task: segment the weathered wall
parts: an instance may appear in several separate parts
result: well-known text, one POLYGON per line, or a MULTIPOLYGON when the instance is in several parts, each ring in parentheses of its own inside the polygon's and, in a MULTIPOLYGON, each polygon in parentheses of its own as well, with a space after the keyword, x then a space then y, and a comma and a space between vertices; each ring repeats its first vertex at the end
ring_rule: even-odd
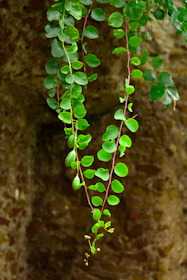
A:
MULTIPOLYGON (((0 280, 50 279, 57 280, 187 280, 186 268, 187 262, 186 250, 187 216, 187 174, 186 170, 187 164, 186 144, 187 118, 186 76, 187 64, 184 58, 187 52, 183 39, 174 35, 173 29, 163 41, 163 34, 168 32, 168 25, 160 26, 152 26, 154 41, 149 47, 151 55, 159 55, 166 59, 165 69, 171 72, 181 97, 175 112, 171 109, 164 113, 162 104, 150 101, 148 85, 141 80, 137 85, 137 92, 133 98, 135 112, 140 123, 140 128, 136 135, 130 135, 133 140, 133 148, 129 150, 124 159, 129 168, 129 176, 123 180, 126 190, 121 196, 121 204, 113 209, 112 222, 117 231, 111 236, 107 236, 101 243, 101 253, 92 259, 88 268, 83 265, 84 252, 88 249, 82 235, 89 232, 92 221, 84 193, 74 193, 71 187, 72 172, 64 167, 64 159, 68 151, 64 138, 63 127, 53 111, 52 113, 45 102, 46 92, 42 85, 46 74, 44 68, 46 62, 50 57, 50 42, 44 37, 45 15, 50 1, 25 1, 4 0, 0 2, 0 23, 2 27, 0 37, 0 96, 1 100, 0 119, 1 124, 0 147, 1 168, 0 183, 0 280)), ((112 119, 113 112, 119 107, 118 98, 125 88, 120 78, 124 76, 126 59, 119 56, 111 58, 110 52, 117 44, 111 33, 105 32, 102 39, 89 43, 89 48, 95 48, 98 55, 105 61, 98 70, 102 78, 88 87, 86 108, 90 110, 88 118, 93 136, 93 140, 87 152, 92 153, 101 148, 101 136, 112 119)), ((99 164, 96 160, 95 167, 99 164)))

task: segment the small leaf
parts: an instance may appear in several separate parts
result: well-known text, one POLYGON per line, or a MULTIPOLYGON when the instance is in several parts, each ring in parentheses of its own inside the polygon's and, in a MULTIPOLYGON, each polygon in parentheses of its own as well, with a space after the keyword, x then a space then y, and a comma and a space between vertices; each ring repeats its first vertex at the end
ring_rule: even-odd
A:
POLYGON ((135 89, 134 87, 135 86, 130 85, 126 86, 125 90, 127 94, 132 95, 130 94, 134 93, 135 89))
POLYGON ((77 106, 75 106, 73 110, 73 113, 75 117, 80 119, 84 117, 85 116, 87 111, 86 110, 84 107, 85 106, 79 105, 77 106))
POLYGON ((160 73, 158 77, 158 81, 162 84, 166 86, 172 86, 174 82, 173 81, 172 77, 171 76, 167 71, 164 71, 160 73))
POLYGON ((76 72, 74 76, 74 79, 76 83, 80 85, 84 85, 88 84, 88 80, 86 74, 82 72, 76 72))
POLYGON ((96 55, 92 54, 89 54, 85 56, 85 60, 88 65, 88 66, 93 67, 98 67, 101 63, 100 59, 98 59, 96 55))
POLYGON ((102 161, 106 162, 110 161, 112 156, 111 153, 106 152, 104 149, 100 149, 102 150, 98 151, 97 156, 100 161, 102 161))
POLYGON ((93 178, 95 174, 95 170, 89 169, 88 169, 83 172, 84 176, 88 179, 92 179, 93 178))
POLYGON ((137 29, 139 25, 139 23, 137 22, 130 22, 129 25, 129 29, 133 31, 137 31, 137 29))
POLYGON ((120 137, 119 142, 120 144, 125 146, 126 147, 130 148, 132 145, 132 141, 128 135, 124 135, 120 137))
POLYGON ((69 10, 69 14, 73 16, 75 19, 80 20, 82 16, 82 10, 79 5, 72 3, 72 7, 70 11, 69 10))
POLYGON ((81 163, 84 167, 88 167, 92 165, 94 161, 94 157, 92 156, 85 156, 81 159, 81 163))
POLYGON ((131 112, 133 112, 132 108, 133 104, 134 103, 129 103, 128 106, 128 110, 131 112))
POLYGON ((152 82, 156 79, 156 76, 153 70, 151 69, 147 69, 144 73, 143 75, 145 80, 146 81, 151 83, 152 82))
POLYGON ((152 64, 154 68, 159 69, 163 68, 164 64, 163 63, 163 59, 159 57, 155 57, 151 60, 151 64, 152 64))
POLYGON ((69 148, 73 148, 74 146, 74 141, 75 143, 74 139, 74 135, 73 134, 69 136, 71 137, 68 138, 67 144, 69 148))
POLYGON ((114 29, 113 32, 115 37, 119 39, 124 38, 122 37, 126 34, 125 33, 123 29, 114 29))
POLYGON ((91 82, 95 81, 97 78, 97 73, 94 73, 94 74, 89 77, 88 76, 88 81, 91 82))
POLYGON ((91 200, 92 204, 97 207, 101 205, 102 205, 103 201, 102 198, 101 198, 98 196, 93 196, 91 200))
POLYGON ((123 110, 122 109, 118 109, 115 113, 114 115, 114 119, 119 120, 126 120, 125 116, 123 114, 123 110))
POLYGON ((103 143, 102 148, 108 153, 114 153, 116 150, 116 146, 115 142, 107 141, 103 143))
POLYGON ((160 99, 164 94, 165 88, 163 84, 159 83, 154 83, 151 87, 150 94, 151 100, 154 100, 152 101, 160 99))
POLYGON ((74 61, 72 64, 72 68, 76 70, 78 70, 82 68, 83 67, 83 63, 80 61, 74 61))
POLYGON ((117 163, 114 169, 115 174, 120 177, 123 177, 127 176, 128 172, 128 170, 127 166, 123 163, 117 163))
POLYGON ((100 192, 104 192, 105 191, 105 187, 103 183, 100 182, 96 183, 95 187, 96 185, 96 190, 100 192))
POLYGON ((119 134, 119 129, 114 125, 109 125, 106 130, 106 131, 103 135, 102 140, 105 141, 111 140, 117 138, 119 134))
POLYGON ((132 47, 136 47, 140 45, 139 44, 142 42, 141 38, 140 38, 136 36, 132 36, 131 38, 130 36, 129 43, 132 47))
POLYGON ((101 211, 98 209, 94 209, 93 216, 94 221, 95 220, 99 220, 101 217, 101 211))
POLYGON ((72 40, 74 40, 78 38, 79 38, 79 33, 78 29, 77 29, 72 25, 67 25, 64 30, 64 33, 67 37, 68 38, 72 40))
POLYGON ((71 124, 72 120, 71 122, 71 113, 69 112, 61 112, 58 116, 59 119, 68 124, 71 124))
POLYGON ((103 214, 107 216, 111 217, 111 214, 109 210, 108 209, 104 209, 103 214))
POLYGON ((97 240, 98 240, 105 235, 103 234, 97 234, 96 239, 97 240))
POLYGON ((131 60, 131 64, 135 65, 136 66, 140 65, 141 63, 140 59, 137 57, 133 57, 131 60))
POLYGON ((66 83, 71 84, 75 83, 74 82, 74 76, 71 74, 70 74, 66 76, 65 79, 66 83))
POLYGON ((148 51, 145 50, 141 53, 140 58, 141 64, 139 65, 144 65, 146 62, 149 55, 150 55, 148 51))
POLYGON ((140 19, 143 14, 143 10, 137 3, 132 0, 133 1, 131 1, 124 6, 123 11, 125 17, 133 21, 138 21, 136 20, 140 19))
POLYGON ((154 12, 154 17, 158 20, 163 20, 164 18, 165 13, 164 10, 163 10, 159 8, 157 8, 154 12))
POLYGON ((58 11, 53 10, 55 9, 49 9, 47 12, 47 17, 48 21, 53 21, 54 20, 58 21, 59 19, 59 15, 60 15, 62 14, 58 11))
POLYGON ((73 98, 77 98, 75 99, 79 98, 80 95, 82 91, 82 87, 79 85, 74 85, 73 89, 72 90, 72 94, 73 98))
POLYGON ((115 48, 112 52, 112 54, 117 54, 122 52, 126 52, 126 49, 123 47, 117 47, 119 48, 115 48))
POLYGON ((152 39, 152 38, 149 32, 147 31, 145 32, 141 32, 141 37, 146 40, 149 41, 153 40, 152 39))
POLYGON ((47 98, 46 100, 48 105, 51 109, 55 110, 57 106, 57 101, 53 98, 47 98))
POLYGON ((104 227, 105 229, 111 226, 111 221, 109 221, 105 223, 104 227))
POLYGON ((86 129, 89 125, 87 121, 88 120, 82 119, 78 119, 77 121, 78 125, 78 129, 81 130, 81 131, 86 129))
POLYGON ((109 0, 110 4, 115 7, 118 8, 122 8, 125 4, 125 0, 109 0))
POLYGON ((65 55, 62 45, 57 39, 54 39, 51 46, 51 52, 52 56, 57 57, 61 57, 65 55))
POLYGON ((122 26, 124 20, 122 14, 119 12, 116 12, 112 13, 109 17, 108 21, 108 25, 113 27, 118 28, 122 26))
POLYGON ((132 76, 135 78, 141 78, 143 75, 142 71, 141 71, 137 69, 136 69, 132 71, 132 76))
POLYGON ((82 185, 80 183, 80 179, 78 173, 74 179, 73 178, 72 186, 75 191, 79 189, 79 187, 80 189, 82 185))
POLYGON ((119 181, 115 179, 114 181, 113 179, 111 186, 113 191, 117 193, 122 193, 124 191, 124 187, 119 181))
POLYGON ((49 77, 46 77, 44 81, 44 85, 47 89, 51 89, 55 88, 58 84, 57 78, 52 76, 47 76, 49 77))
POLYGON ((125 124, 130 131, 132 132, 136 132, 138 130, 139 126, 138 122, 134 119, 130 118, 129 120, 128 118, 125 122, 125 124))
POLYGON ((88 38, 93 39, 95 39, 99 37, 98 32, 98 31, 94 26, 90 25, 86 26, 86 27, 83 32, 83 35, 88 38))
POLYGON ((51 22, 49 23, 45 26, 45 28, 46 34, 44 35, 48 38, 53 38, 58 36, 58 33, 60 29, 60 26, 54 23, 55 22, 51 22))
POLYGON ((57 59, 53 58, 47 62, 45 66, 46 72, 53 75, 56 74, 59 67, 59 64, 57 59))
POLYGON ((101 22, 105 20, 105 15, 104 11, 100 8, 96 8, 92 10, 91 15, 92 19, 93 19, 97 21, 101 22))
POLYGON ((114 206, 118 204, 119 204, 120 200, 117 196, 113 195, 110 195, 107 200, 108 204, 112 206, 114 206))
POLYGON ((171 96, 172 96, 173 99, 177 101, 178 100, 180 99, 177 88, 173 86, 169 86, 167 89, 168 94, 171 96))
POLYGON ((96 176, 100 178, 104 181, 107 181, 109 178, 109 170, 107 169, 102 168, 98 168, 95 173, 95 177, 96 176))
POLYGON ((66 167, 70 167, 72 162, 74 162, 76 158, 76 154, 75 150, 73 150, 69 152, 65 160, 65 163, 66 167))

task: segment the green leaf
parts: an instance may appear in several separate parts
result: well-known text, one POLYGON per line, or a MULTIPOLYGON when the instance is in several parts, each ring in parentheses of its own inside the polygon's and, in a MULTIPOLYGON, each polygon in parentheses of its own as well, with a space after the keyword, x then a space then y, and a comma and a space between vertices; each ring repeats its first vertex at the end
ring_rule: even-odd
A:
POLYGON ((97 234, 96 239, 97 240, 98 240, 105 235, 103 234, 97 234))
POLYGON ((92 204, 97 207, 101 205, 102 205, 103 201, 102 198, 101 198, 98 196, 93 196, 91 200, 92 204))
POLYGON ((88 76, 88 81, 91 82, 95 81, 97 78, 97 73, 94 73, 94 74, 89 77, 88 76))
POLYGON ((144 73, 143 75, 145 80, 146 81, 151 83, 152 82, 156 79, 156 76, 153 70, 151 69, 147 69, 144 73))
POLYGON ((159 69, 163 68, 164 64, 163 63, 163 59, 159 57, 155 57, 151 60, 151 64, 152 64, 154 68, 159 69))
POLYGON ((137 22, 130 22, 129 25, 129 29, 133 31, 137 31, 137 29, 139 25, 139 23, 137 22))
POLYGON ((76 154, 75 150, 73 150, 69 152, 65 160, 65 163, 66 167, 70 167, 72 162, 74 162, 76 158, 76 154))
POLYGON ((160 73, 158 77, 158 81, 162 84, 166 86, 172 86, 174 82, 173 81, 172 77, 171 76, 167 71, 164 71, 160 73))
POLYGON ((103 135, 102 139, 103 141, 107 141, 117 138, 119 134, 119 129, 114 125, 109 125, 106 130, 106 131, 103 135))
POLYGON ((122 14, 119 12, 116 12, 112 13, 109 17, 108 21, 108 25, 113 27, 118 28, 122 26, 124 20, 122 14))
POLYGON ((160 99, 164 94, 165 89, 164 85, 159 82, 160 83, 155 83, 151 86, 150 95, 151 100, 154 100, 152 101, 160 99))
POLYGON ((135 78, 141 78, 143 75, 142 71, 141 71, 137 69, 136 69, 132 71, 132 76, 135 78))
POLYGON ((52 56, 57 57, 61 57, 65 55, 64 51, 60 42, 56 39, 54 39, 52 43, 51 50, 51 52, 52 56))
POLYGON ((59 63, 58 63, 57 59, 53 58, 47 62, 45 66, 46 72, 53 75, 54 74, 56 74, 59 67, 59 63))
POLYGON ((67 25, 64 30, 64 33, 67 37, 68 38, 72 40, 74 40, 78 38, 79 38, 79 33, 78 29, 77 29, 72 25, 67 25))
POLYGON ((74 78, 75 82, 79 85, 84 85, 88 84, 88 80, 86 74, 82 72, 76 72, 74 76, 74 78))
POLYGON ((124 177, 128 175, 128 170, 127 166, 123 163, 117 163, 114 169, 115 174, 120 177, 124 177))
POLYGON ((142 42, 141 38, 140 38, 136 36, 132 36, 131 38, 130 36, 129 43, 132 47, 136 47, 140 45, 139 44, 142 42))
POLYGON ((167 89, 166 88, 163 96, 163 104, 167 105, 171 103, 172 102, 172 98, 168 93, 167 89))
POLYGON ((92 4, 92 0, 81 0, 80 2, 84 5, 91 5, 92 4))
POLYGON ((150 55, 148 51, 145 50, 141 53, 140 58, 141 64, 139 65, 144 65, 146 62, 149 55, 150 55))
POLYGON ((152 38, 149 32, 147 31, 145 32, 141 32, 141 37, 146 40, 149 41, 153 40, 152 39, 152 38))
POLYGON ((107 169, 102 168, 98 168, 95 173, 95 177, 96 176, 100 178, 104 181, 107 181, 109 178, 109 170, 107 169))
POLYGON ((92 179, 93 178, 95 174, 95 170, 89 169, 88 169, 83 172, 84 176, 88 179, 92 179))
POLYGON ((123 114, 123 110, 122 109, 118 109, 115 113, 114 115, 114 119, 119 120, 126 120, 125 116, 123 114))
POLYGON ((135 86, 130 85, 126 86, 125 90, 127 94, 132 95, 130 94, 134 93, 135 89, 134 87, 135 86))
POLYGON ((78 129, 81 130, 81 131, 86 129, 89 125, 87 121, 88 120, 82 119, 78 119, 77 121, 78 125, 78 129))
POLYGON ((138 122, 134 119, 132 118, 128 119, 125 121, 125 124, 130 131, 132 132, 136 132, 138 130, 139 126, 138 122))
POLYGON ((109 3, 113 6, 117 8, 122 8, 125 4, 125 0, 109 0, 109 3))
POLYGON ((72 90, 72 97, 77 99, 77 97, 78 99, 82 91, 82 87, 79 85, 74 85, 73 89, 72 90))
POLYGON ((168 94, 171 96, 172 96, 173 99, 177 101, 178 100, 180 99, 177 88, 173 86, 169 86, 167 89, 168 94))
POLYGON ((98 31, 94 26, 90 25, 86 26, 86 27, 83 32, 83 35, 88 38, 93 39, 95 39, 99 37, 98 32, 98 31))
POLYGON ((74 146, 74 142, 75 138, 74 140, 74 135, 70 135, 70 137, 68 139, 67 144, 69 148, 73 148, 74 146))
POLYGON ((101 217, 101 211, 98 209, 94 209, 93 216, 94 221, 95 220, 99 220, 101 217))
POLYGON ((135 65, 136 66, 140 65, 141 63, 140 59, 137 57, 133 57, 131 60, 131 64, 135 65))
POLYGON ((45 27, 46 34, 44 35, 48 38, 53 38, 58 36, 58 33, 60 29, 60 26, 52 22, 48 23, 45 27))
POLYGON ((159 8, 157 8, 154 12, 154 17, 158 20, 163 20, 165 15, 165 14, 164 10, 163 10, 159 8))
POLYGON ((92 10, 91 15, 92 19, 93 19, 97 21, 101 22, 105 20, 105 15, 104 11, 100 8, 96 8, 92 10))
POLYGON ((109 233, 113 233, 115 229, 114 228, 110 228, 108 231, 109 233))
POLYGON ((66 83, 71 84, 75 83, 74 82, 74 76, 71 74, 70 74, 66 76, 65 79, 66 83))
POLYGON ((97 2, 102 3, 108 3, 110 1, 108 0, 97 0, 97 2))
POLYGON ((104 192, 105 191, 105 187, 103 183, 100 182, 96 183, 95 187, 96 185, 96 190, 100 192, 104 192))
POLYGON ((119 48, 115 48, 112 52, 112 54, 118 54, 116 53, 126 52, 126 49, 123 47, 117 47, 119 48))
POLYGON ((57 101, 53 98, 47 98, 46 100, 48 105, 51 109, 55 110, 57 106, 57 101))
POLYGON ((107 200, 108 204, 112 206, 114 206, 118 204, 119 204, 120 200, 117 196, 113 195, 110 195, 107 200))
POLYGON ((86 110, 82 105, 79 105, 75 107, 74 106, 73 113, 75 117, 80 119, 84 117, 85 116, 87 111, 86 110))
POLYGON ((44 85, 47 89, 51 89, 56 87, 58 84, 57 78, 52 76, 47 76, 49 77, 46 77, 44 81, 44 85))
POLYGON ((123 37, 125 33, 123 29, 114 29, 113 32, 115 37, 119 39, 123 38, 123 37))
POLYGON ((111 217, 111 214, 109 210, 108 209, 104 209, 103 214, 107 216, 111 217))
POLYGON ((137 4, 132 0, 133 1, 131 1, 124 6, 123 11, 125 17, 131 20, 136 21, 141 18, 141 17, 143 14, 143 9, 137 4))
POLYGON ((133 104, 134 103, 129 103, 128 106, 128 110, 131 112, 133 112, 132 108, 133 104))
POLYGON ((70 47, 69 46, 68 52, 71 53, 76 53, 78 49, 77 43, 75 42, 74 41, 70 47))
POLYGON ((88 167, 92 165, 94 161, 94 157, 92 156, 85 156, 81 159, 81 163, 84 167, 88 167))
POLYGON ((124 187, 119 181, 115 179, 116 180, 113 180, 111 185, 112 189, 115 193, 122 193, 124 191, 124 187))
POLYGON ((82 16, 82 10, 79 5, 72 3, 72 6, 70 12, 69 10, 69 14, 73 16, 75 19, 80 20, 82 16))
POLYGON ((72 182, 72 186, 75 191, 79 189, 79 187, 80 189, 82 185, 80 183, 80 179, 78 173, 75 178, 74 178, 72 182))
POLYGON ((96 55, 92 54, 89 54, 85 56, 85 60, 88 65, 88 66, 93 67, 98 67, 101 63, 100 59, 98 59, 96 55))
POLYGON ((108 142, 104 142, 102 146, 103 149, 108 153, 114 153, 116 149, 116 147, 115 142, 107 141, 108 142))
POLYGON ((111 160, 112 155, 104 150, 105 149, 100 149, 102 150, 98 151, 97 156, 100 161, 102 161, 107 162, 111 160))
POLYGON ((63 65, 60 70, 61 72, 62 73, 66 75, 70 72, 70 69, 68 64, 64 65, 63 65))
POLYGON ((126 147, 130 148, 132 145, 132 141, 128 135, 124 135, 120 137, 119 142, 120 144, 125 146, 126 147))
POLYGON ((71 122, 71 113, 69 112, 61 112, 58 116, 59 119, 68 124, 71 124, 72 120, 71 122))
POLYGON ((105 223, 104 227, 105 229, 111 226, 111 221, 109 221, 105 223))
POLYGON ((58 11, 53 10, 55 9, 49 9, 47 12, 47 17, 48 21, 53 21, 54 20, 58 21, 59 19, 59 15, 60 15, 62 14, 58 11))
POLYGON ((83 63, 80 61, 74 61, 72 64, 72 68, 76 70, 78 70, 82 68, 83 67, 83 63))

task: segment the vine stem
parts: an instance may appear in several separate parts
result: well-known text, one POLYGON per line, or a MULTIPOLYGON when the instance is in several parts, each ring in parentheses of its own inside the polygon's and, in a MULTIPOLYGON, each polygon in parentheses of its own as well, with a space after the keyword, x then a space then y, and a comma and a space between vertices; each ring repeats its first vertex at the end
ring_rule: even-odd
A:
POLYGON ((57 88, 57 107, 59 107, 59 102, 60 104, 59 100, 60 102, 59 89, 59 85, 57 88))
MULTIPOLYGON (((104 207, 105 204, 108 197, 109 190, 111 185, 112 177, 115 165, 116 154, 118 149, 119 139, 120 139, 123 125, 123 120, 120 125, 119 134, 116 143, 116 149, 113 156, 112 161, 112 165, 109 177, 109 180, 105 195, 105 197, 102 206, 101 213, 103 213, 104 207)), ((129 46, 127 30, 128 30, 128 24, 126 20, 125 34, 127 46, 127 52, 128 58, 127 62, 128 76, 128 86, 130 83, 130 57, 129 46)), ((127 109, 128 100, 129 96, 127 93, 125 103, 125 107, 123 113, 124 117, 127 109)))
MULTIPOLYGON (((92 3, 88 11, 86 16, 85 17, 83 28, 83 30, 82 31, 84 31, 85 30, 88 18, 89 15, 92 9, 93 5, 95 1, 96 0, 92 0, 92 3)), ((82 54, 83 58, 84 72, 86 75, 86 70, 85 57, 83 43, 83 39, 84 35, 83 37, 83 32, 82 33, 82 39, 81 37, 82 45, 82 54)))

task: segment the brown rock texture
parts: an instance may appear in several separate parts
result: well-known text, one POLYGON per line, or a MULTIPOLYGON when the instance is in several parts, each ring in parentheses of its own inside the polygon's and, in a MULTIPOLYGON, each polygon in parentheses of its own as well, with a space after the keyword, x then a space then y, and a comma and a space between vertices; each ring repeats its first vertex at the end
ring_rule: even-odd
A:
MULTIPOLYGON (((121 202, 118 207, 111 207, 113 225, 116 231, 111 235, 107 235, 100 242, 101 252, 91 259, 88 268, 83 265, 84 254, 88 249, 83 236, 89 233, 93 222, 84 192, 73 192, 71 182, 74 174, 64 166, 64 160, 68 151, 62 125, 53 111, 49 109, 46 103, 47 92, 43 86, 43 81, 46 76, 45 64, 50 58, 50 40, 45 38, 44 27, 47 22, 45 13, 53 1, 11 0, 0 0, 0 98, 1 102, 0 113, 0 158, 1 162, 0 175, 0 280, 129 280, 187 280, 187 257, 186 246, 187 224, 187 113, 186 76, 187 64, 186 60, 187 46, 181 36, 177 36, 166 20, 162 25, 153 23, 148 27, 154 40, 146 44, 151 56, 159 55, 164 58, 166 71, 171 73, 181 98, 175 112, 171 107, 166 113, 160 101, 151 102, 149 96, 149 86, 142 80, 133 82, 137 89, 131 100, 134 104, 134 111, 140 124, 138 132, 133 134, 123 129, 133 140, 133 147, 127 151, 124 161, 129 169, 129 175, 122 180, 126 191, 120 195, 121 202)), ((114 123, 113 114, 120 106, 117 98, 124 93, 124 80, 126 76, 126 56, 111 56, 111 51, 119 44, 105 23, 95 23, 89 19, 89 23, 99 28, 100 39, 88 42, 88 49, 94 50, 98 57, 102 58, 102 64, 97 71, 100 79, 89 85, 86 95, 87 118, 91 126, 88 130, 94 137, 86 153, 95 155, 101 147, 102 141, 101 137, 108 124, 114 123)), ((94 168, 100 167, 100 163, 96 160, 94 168)), ((107 6, 107 14, 111 11, 107 6)), ((104 166, 111 168, 109 164, 104 166)))

